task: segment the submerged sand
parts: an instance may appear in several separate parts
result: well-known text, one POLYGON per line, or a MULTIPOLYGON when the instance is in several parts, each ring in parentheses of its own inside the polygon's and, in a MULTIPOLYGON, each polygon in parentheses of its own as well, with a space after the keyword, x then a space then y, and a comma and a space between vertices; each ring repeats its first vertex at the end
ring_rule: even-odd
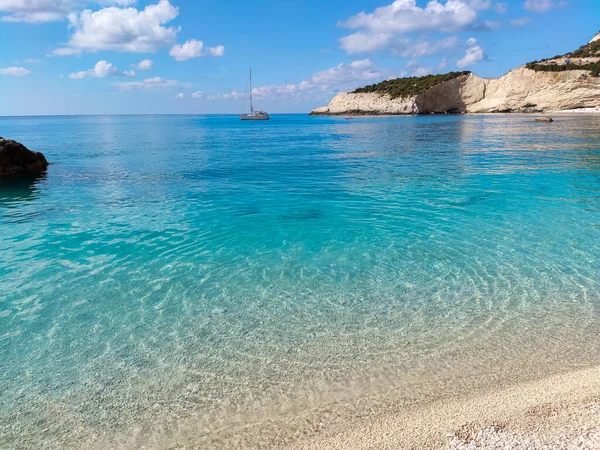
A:
POLYGON ((503 449, 600 449, 600 366, 552 376, 544 379, 492 390, 486 393, 436 401, 425 405, 412 407, 401 413, 382 417, 366 417, 362 423, 346 429, 342 426, 292 444, 289 449, 415 449, 419 448, 436 449, 473 449, 478 448, 503 449))

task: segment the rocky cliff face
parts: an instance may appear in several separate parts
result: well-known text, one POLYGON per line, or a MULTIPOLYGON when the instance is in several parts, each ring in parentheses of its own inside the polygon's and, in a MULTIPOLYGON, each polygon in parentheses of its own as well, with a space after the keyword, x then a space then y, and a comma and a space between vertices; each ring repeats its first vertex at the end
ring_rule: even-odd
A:
POLYGON ((405 98, 392 99, 389 95, 376 93, 338 94, 327 107, 318 108, 313 111, 312 115, 345 115, 349 114, 390 115, 443 113, 542 112, 600 106, 600 78, 590 76, 589 71, 575 70, 560 72, 538 72, 523 67, 514 70, 498 79, 484 79, 472 74, 439 84, 421 94, 405 98))
POLYGON ((524 68, 520 68, 510 72, 498 80, 486 80, 486 88, 484 97, 479 101, 468 104, 467 112, 515 112, 556 111, 579 108, 600 106, 600 78, 591 77, 588 71, 580 70, 575 70, 560 72, 537 72, 524 68))
MULTIPOLYGON (((315 109, 311 114, 316 115, 346 115, 350 114, 387 115, 448 113, 541 112, 600 107, 600 76, 593 76, 600 59, 600 48, 597 43, 600 39, 600 32, 590 42, 576 51, 556 59, 578 59, 575 63, 566 66, 553 60, 545 60, 515 69, 498 79, 483 79, 471 73, 463 74, 453 79, 439 83, 418 94, 394 98, 385 92, 348 93, 336 95, 328 106, 315 109), (580 70, 579 64, 588 64, 588 69, 580 70), (583 58, 573 58, 578 55, 583 58)), ((412 82, 412 78, 397 81, 412 82)), ((379 88, 380 84, 367 88, 379 88)))

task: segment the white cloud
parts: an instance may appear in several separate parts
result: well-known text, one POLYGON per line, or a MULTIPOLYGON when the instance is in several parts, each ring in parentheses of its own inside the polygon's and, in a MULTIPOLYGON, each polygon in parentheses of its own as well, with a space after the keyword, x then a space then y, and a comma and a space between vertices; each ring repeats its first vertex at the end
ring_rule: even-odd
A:
POLYGON ((41 62, 40 60, 33 58, 27 58, 23 61, 26 63, 31 64, 36 64, 41 62))
POLYGON ((22 67, 8 67, 6 68, 0 68, 0 75, 19 76, 26 76, 31 74, 32 73, 28 70, 22 67))
POLYGON ((41 22, 45 22, 64 19, 70 10, 72 4, 72 0, 0 0, 0 13, 9 13, 0 17, 0 21, 15 22, 28 22, 32 23, 41 22))
MULTIPOLYGON (((379 82, 385 79, 395 78, 396 74, 391 70, 377 68, 368 58, 347 64, 340 64, 332 68, 315 73, 311 77, 296 84, 274 85, 259 87, 252 90, 253 98, 284 98, 296 100, 303 100, 319 98, 327 98, 335 93, 353 90, 358 87, 379 82)), ((235 90, 230 93, 219 96, 209 96, 208 99, 220 98, 239 99, 245 96, 242 93, 235 90)))
POLYGON ((457 67, 462 69, 466 67, 477 63, 485 59, 486 57, 484 50, 478 43, 475 38, 471 38, 467 41, 468 47, 465 56, 456 63, 457 67))
POLYGON ((169 54, 177 61, 184 61, 189 59, 208 55, 220 57, 224 54, 224 46, 220 45, 220 46, 208 48, 206 51, 203 51, 204 46, 203 42, 195 39, 187 40, 183 45, 175 45, 170 49, 169 54))
POLYGON ((392 4, 377 8, 371 13, 361 12, 340 24, 345 27, 358 29, 363 28, 372 33, 403 33, 415 31, 433 30, 447 32, 457 31, 466 27, 477 19, 477 9, 487 9, 492 3, 488 1, 447 0, 444 4, 434 0, 429 1, 424 8, 418 7, 415 0, 395 0, 392 4))
POLYGON ((208 50, 208 54, 211 56, 219 57, 223 56, 225 48, 223 45, 217 45, 219 46, 209 48, 208 50))
POLYGON ((437 71, 441 71, 446 68, 447 64, 447 59, 445 58, 443 58, 438 65, 437 69, 439 70, 437 71))
POLYGON ((135 71, 126 71, 122 72, 118 71, 116 67, 112 64, 104 60, 101 60, 91 69, 70 74, 68 78, 72 79, 97 78, 104 78, 110 76, 135 76, 135 71))
POLYGON ((181 82, 174 80, 167 80, 160 77, 154 77, 152 78, 147 78, 141 81, 123 82, 115 83, 115 86, 119 87, 122 90, 135 90, 139 89, 160 88, 176 88, 184 86, 181 82))
POLYGON ((418 57, 446 51, 457 45, 456 37, 429 42, 421 37, 416 41, 407 38, 405 34, 416 32, 440 32, 449 33, 466 30, 477 31, 485 31, 496 30, 501 26, 500 22, 490 20, 482 21, 478 19, 478 12, 493 8, 496 12, 505 11, 505 4, 494 3, 490 0, 429 0, 424 7, 417 6, 417 0, 396 0, 391 4, 377 8, 371 13, 362 12, 338 24, 344 27, 357 29, 357 31, 340 39, 340 47, 348 53, 370 52, 390 47, 395 54, 403 56, 418 57))
POLYGON ((394 36, 392 33, 373 33, 360 31, 355 33, 345 36, 340 39, 340 47, 348 53, 367 52, 378 50, 389 46, 394 36))
POLYGON ((523 5, 523 8, 530 11, 542 13, 554 8, 563 7, 567 6, 567 2, 564 0, 526 0, 523 5))
POLYGON ((532 22, 532 19, 529 17, 522 17, 522 18, 511 20, 510 21, 511 26, 516 27, 522 27, 532 22))
POLYGON ((198 91, 191 94, 192 98, 197 98, 195 99, 204 98, 204 95, 202 91, 198 91))
POLYGON ((175 60, 179 61, 183 61, 192 58, 201 56, 203 47, 203 42, 193 39, 186 42, 182 45, 176 45, 172 47, 169 53, 175 60))
POLYGON ((113 5, 126 6, 135 3, 135 0, 99 0, 95 1, 75 0, 0 0, 0 13, 9 13, 0 16, 0 21, 11 22, 24 22, 35 23, 62 20, 66 18, 71 10, 86 3, 98 3, 104 5, 113 5))
POLYGON ((150 70, 153 66, 153 61, 150 59, 144 59, 137 64, 132 66, 139 70, 150 70))
POLYGON ((53 52, 58 55, 65 55, 78 54, 84 52, 96 52, 102 50, 110 50, 124 52, 155 52, 159 49, 170 45, 175 41, 179 28, 162 26, 178 16, 179 10, 167 0, 160 0, 158 4, 149 5, 140 11, 134 8, 107 7, 96 12, 85 10, 79 13, 70 13, 69 18, 70 26, 74 30, 66 47, 57 49, 53 52))
POLYGON ((185 95, 183 92, 179 92, 181 93, 176 94, 175 98, 178 99, 182 99, 186 96, 185 95))

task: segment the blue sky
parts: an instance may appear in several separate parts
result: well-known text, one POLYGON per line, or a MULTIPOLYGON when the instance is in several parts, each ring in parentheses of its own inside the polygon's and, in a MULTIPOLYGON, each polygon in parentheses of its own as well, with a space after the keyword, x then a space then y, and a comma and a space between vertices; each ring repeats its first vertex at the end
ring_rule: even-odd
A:
POLYGON ((390 78, 469 69, 481 76, 494 77, 526 62, 573 50, 591 39, 600 29, 600 0, 299 0, 292 2, 265 0, 244 1, 218 0, 0 0, 0 115, 147 113, 239 113, 250 65, 254 69, 255 105, 270 112, 304 112, 325 104, 336 93, 390 78))

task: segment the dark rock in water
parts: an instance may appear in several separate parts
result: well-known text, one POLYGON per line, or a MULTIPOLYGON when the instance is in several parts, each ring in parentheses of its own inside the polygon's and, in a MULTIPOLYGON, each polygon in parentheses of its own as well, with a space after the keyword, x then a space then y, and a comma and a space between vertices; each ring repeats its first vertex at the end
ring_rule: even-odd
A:
POLYGON ((535 119, 536 122, 540 122, 549 123, 553 122, 553 119, 549 117, 545 117, 543 118, 539 118, 535 119))
POLYGON ((48 162, 42 153, 32 151, 28 149, 22 144, 10 139, 4 139, 0 136, 0 176, 27 174, 37 173, 42 171, 47 168, 48 162))

